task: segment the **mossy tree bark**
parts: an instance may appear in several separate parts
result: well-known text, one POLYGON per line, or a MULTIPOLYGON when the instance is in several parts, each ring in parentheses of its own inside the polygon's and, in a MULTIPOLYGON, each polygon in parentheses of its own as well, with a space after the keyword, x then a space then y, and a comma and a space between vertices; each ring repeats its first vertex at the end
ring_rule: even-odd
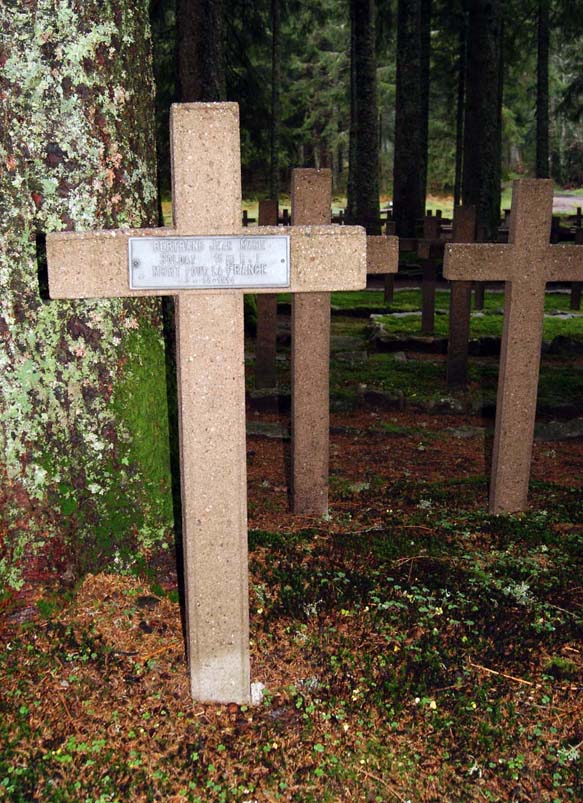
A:
POLYGON ((106 228, 157 224, 153 94, 147 3, 143 0, 31 0, 25 4, 10 2, 0 9, 3 118, 12 122, 0 133, 0 223, 3 246, 0 256, 0 573, 4 585, 19 587, 30 570, 47 565, 70 577, 79 569, 132 561, 138 553, 158 542, 167 548, 172 525, 165 385, 156 379, 165 373, 159 302, 138 300, 66 302, 48 300, 41 258, 44 233, 57 230, 106 228))
POLYGON ((502 82, 501 69, 502 65, 501 50, 502 29, 500 0, 474 0, 469 6, 467 61, 467 76, 465 110, 462 199, 464 205, 474 205, 477 210, 477 230, 481 240, 490 241, 495 239, 500 215, 501 104, 502 82))
POLYGON ((421 0, 399 0, 397 19, 397 64, 395 121, 394 178, 393 201, 397 234, 402 237, 415 237, 417 219, 420 215, 424 201, 422 197, 423 174, 426 157, 423 151, 424 141, 422 121, 423 98, 422 87, 423 72, 421 54, 421 0))
POLYGON ((349 193, 347 221, 364 226, 369 234, 380 234, 379 217, 379 141, 375 41, 375 0, 351 0, 351 108, 350 147, 351 171, 348 189, 349 193))

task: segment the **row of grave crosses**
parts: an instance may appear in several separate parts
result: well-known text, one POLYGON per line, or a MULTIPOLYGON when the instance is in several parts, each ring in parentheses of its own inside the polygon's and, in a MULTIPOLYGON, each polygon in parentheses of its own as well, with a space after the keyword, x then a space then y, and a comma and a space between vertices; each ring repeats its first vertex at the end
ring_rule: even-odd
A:
MULTIPOLYGON (((236 244, 248 233, 242 228, 239 123, 236 103, 174 105, 171 117, 174 228, 54 233, 46 236, 50 294, 55 299, 171 295, 175 297, 187 647, 192 697, 204 701, 248 703, 250 695, 248 607, 243 293, 252 291, 273 313, 273 282, 233 285, 204 283, 198 288, 168 285, 166 280, 137 289, 132 272, 139 260, 130 260, 132 246, 161 254, 176 249, 198 249, 197 240, 222 237, 236 244)), ((330 291, 364 289, 367 272, 388 273, 397 271, 398 241, 395 237, 367 238, 362 228, 331 225, 329 177, 320 171, 293 171, 291 228, 260 225, 251 236, 276 241, 289 236, 290 258, 277 259, 287 269, 284 288, 292 294, 293 486, 303 512, 324 513, 327 507, 328 444, 328 388, 330 291)), ((525 507, 533 436, 545 284, 553 280, 573 281, 583 278, 583 248, 548 245, 552 198, 551 181, 522 181, 515 184, 509 245, 447 245, 444 274, 461 285, 474 278, 506 281, 506 303, 492 475, 491 510, 509 513, 525 507)))

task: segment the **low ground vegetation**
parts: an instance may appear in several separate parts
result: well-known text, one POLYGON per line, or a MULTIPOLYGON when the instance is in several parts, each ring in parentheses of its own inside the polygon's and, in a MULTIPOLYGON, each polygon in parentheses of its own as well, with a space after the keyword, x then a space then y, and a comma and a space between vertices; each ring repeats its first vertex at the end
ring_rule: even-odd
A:
MULTIPOLYGON (((469 415, 438 415, 419 410, 366 410, 332 415, 330 514, 323 520, 289 514, 289 440, 284 437, 248 437, 252 680, 266 685, 258 707, 193 704, 188 693, 178 580, 174 555, 152 553, 148 566, 119 560, 109 573, 88 573, 64 593, 36 583, 15 596, 1 596, 0 799, 16 803, 117 803, 151 801, 362 801, 567 803, 583 798, 583 503, 580 490, 583 471, 583 441, 535 441, 529 513, 493 517, 486 513, 488 465, 492 442, 491 420, 469 415)), ((444 379, 439 356, 407 354, 405 363, 388 354, 373 354, 352 372, 333 356, 333 388, 388 382, 425 393, 444 379)), ((583 399, 574 362, 555 363, 545 354, 540 392, 550 399, 557 382, 583 399)), ((361 337, 366 351, 364 322, 334 315, 335 337, 361 337)), ((249 412, 249 420, 287 428, 287 414, 249 412)), ((473 383, 479 388, 488 366, 472 361, 473 383)), ((498 298, 487 299, 493 316, 498 298)), ((403 307, 410 297, 397 293, 403 307)), ((288 370, 283 352, 282 380, 288 370)))

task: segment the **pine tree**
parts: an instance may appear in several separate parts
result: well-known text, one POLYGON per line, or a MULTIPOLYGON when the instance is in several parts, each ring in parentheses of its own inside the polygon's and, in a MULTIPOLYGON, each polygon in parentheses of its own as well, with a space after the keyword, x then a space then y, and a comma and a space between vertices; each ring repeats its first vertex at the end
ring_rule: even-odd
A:
POLYGON ((379 234, 379 146, 375 43, 375 0, 351 0, 351 110, 350 149, 351 169, 347 221, 365 226, 369 234, 379 234))
POLYGON ((12 122, 1 131, 0 222, 3 247, 0 252, 0 541, 0 574, 5 585, 19 586, 32 560, 58 571, 105 567, 117 555, 118 561, 133 560, 141 548, 169 539, 172 525, 164 355, 159 305, 155 300, 49 301, 42 258, 45 232, 157 224, 156 175, 149 25, 145 1, 71 3, 67 0, 31 0, 25 4, 13 2, 1 6, 0 23, 4 39, 0 85, 4 118, 12 122))

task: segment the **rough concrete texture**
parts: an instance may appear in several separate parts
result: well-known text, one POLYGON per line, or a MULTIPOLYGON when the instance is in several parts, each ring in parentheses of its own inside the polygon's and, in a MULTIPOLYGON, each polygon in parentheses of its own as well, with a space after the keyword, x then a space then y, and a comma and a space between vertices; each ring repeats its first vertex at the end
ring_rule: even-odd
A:
MULTIPOLYGON (((76 233, 70 232, 55 233, 46 236, 51 298, 104 298, 132 296, 175 295, 176 290, 128 290, 128 237, 177 236, 177 230, 168 228, 155 229, 117 230, 76 233)), ((366 275, 366 235, 363 228, 355 226, 298 226, 293 228, 255 227, 251 230, 242 228, 239 222, 239 229, 231 228, 227 234, 252 236, 263 235, 289 235, 291 239, 290 292, 317 292, 337 289, 358 290, 363 288, 366 275)), ((207 294, 240 294, 241 289, 204 289, 207 294)), ((203 232, 199 224, 189 235, 214 233, 212 229, 203 232)), ((253 293, 273 293, 273 288, 255 287, 253 293)), ((198 294, 200 289, 179 291, 198 294)), ((223 226, 218 234, 225 234, 223 226)))
MULTIPOLYGON (((133 236, 243 235, 240 214, 241 201, 238 109, 235 103, 174 105, 171 111, 175 229, 109 231, 47 235, 49 284, 52 297, 70 298, 172 294, 177 297, 177 343, 182 495, 188 654, 192 696, 203 701, 246 703, 250 701, 248 619, 243 303, 243 290, 135 291, 128 289, 128 237, 133 236)), ((366 242, 364 229, 357 227, 296 227, 291 236, 291 290, 362 289, 366 282, 366 242)), ((253 229, 253 234, 282 234, 276 226, 253 229)))
MULTIPOLYGON (((248 625, 245 414, 242 293, 215 295, 177 293, 177 349, 187 644, 192 696, 199 700, 244 703, 250 700, 248 625)), ((240 171, 238 109, 236 104, 190 104, 171 108, 175 234, 221 234, 240 230, 240 171)), ((127 232, 113 232, 48 238, 49 280, 52 295, 74 288, 70 295, 92 295, 105 270, 118 295, 139 295, 128 288, 127 232)), ((137 234, 161 233, 146 230, 137 234)))
MULTIPOLYGON (((329 373, 330 351, 330 293, 316 293, 308 296, 300 294, 294 296, 292 302, 292 503, 295 514, 326 515, 328 508, 329 441, 329 373)), ((292 226, 311 224, 329 224, 331 219, 331 170, 295 169, 292 173, 291 191, 292 213, 292 226)))
MULTIPOLYGON (((450 387, 467 385, 468 376, 468 348, 470 332, 471 294, 472 285, 471 281, 452 281, 450 286, 449 329, 447 363, 447 383, 450 387)), ((454 212, 452 239, 457 243, 466 243, 473 242, 475 238, 476 216, 476 211, 474 206, 457 207, 454 212)))
POLYGON ((545 179, 514 181, 508 245, 488 244, 448 244, 445 251, 444 276, 451 280, 502 280, 506 282, 504 320, 500 364, 490 494, 490 511, 496 513, 516 512, 526 508, 535 417, 544 309, 545 286, 548 281, 580 281, 583 276, 583 249, 576 245, 549 245, 553 196, 553 181, 545 179))
POLYGON ((192 696, 196 699, 220 702, 248 702, 250 690, 248 639, 247 524, 246 503, 247 495, 243 331, 243 295, 213 296, 202 293, 197 296, 178 296, 176 308, 182 500, 187 636, 192 696))
POLYGON ((399 246, 399 242, 398 237, 382 235, 370 235, 366 237, 367 253, 367 274, 392 274, 398 272, 399 246))
MULTIPOLYGON (((255 388, 274 388, 277 383, 276 363, 277 307, 277 295, 272 293, 257 296, 257 323, 255 361, 255 388)), ((274 199, 259 200, 258 217, 258 226, 278 226, 278 202, 274 199)))

